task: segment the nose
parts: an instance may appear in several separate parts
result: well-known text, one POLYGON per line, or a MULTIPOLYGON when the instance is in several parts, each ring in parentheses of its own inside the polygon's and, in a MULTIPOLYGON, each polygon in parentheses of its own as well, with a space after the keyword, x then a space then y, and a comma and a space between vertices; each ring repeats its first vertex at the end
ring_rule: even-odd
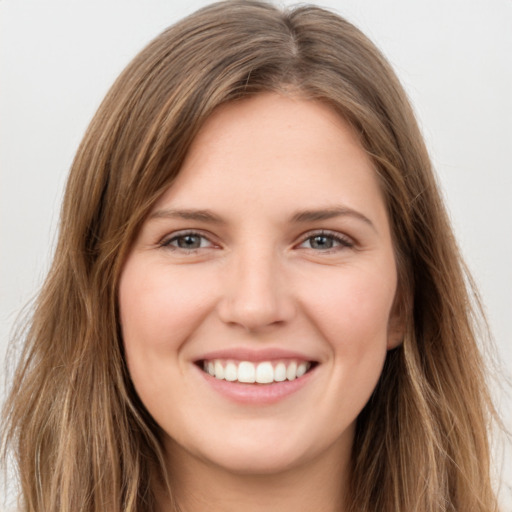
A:
POLYGON ((224 276, 222 297, 218 306, 219 315, 222 321, 228 324, 242 327, 248 331, 256 332, 287 323, 295 316, 296 309, 289 282, 278 258, 272 255, 261 252, 253 253, 244 256, 236 257, 224 276))

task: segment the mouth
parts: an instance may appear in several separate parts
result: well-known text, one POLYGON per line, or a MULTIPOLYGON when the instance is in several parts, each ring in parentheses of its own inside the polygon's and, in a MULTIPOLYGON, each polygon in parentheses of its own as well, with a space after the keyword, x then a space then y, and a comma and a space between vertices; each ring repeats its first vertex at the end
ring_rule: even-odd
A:
POLYGON ((255 362, 243 360, 225 359, 206 359, 195 362, 201 370, 217 380, 223 380, 228 382, 248 384, 257 384, 266 385, 294 381, 301 378, 316 367, 318 363, 314 361, 307 361, 296 359, 286 359, 274 361, 263 361, 255 362))

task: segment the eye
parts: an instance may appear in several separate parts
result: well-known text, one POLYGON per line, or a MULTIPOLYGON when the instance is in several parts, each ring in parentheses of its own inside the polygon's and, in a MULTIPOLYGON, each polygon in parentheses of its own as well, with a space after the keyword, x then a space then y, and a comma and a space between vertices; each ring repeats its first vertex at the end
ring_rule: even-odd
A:
POLYGON ((316 251, 328 252, 329 251, 340 249, 347 247, 353 247, 353 243, 349 238, 342 235, 328 232, 320 232, 309 236, 301 243, 299 247, 308 249, 312 249, 316 251))
POLYGON ((193 251, 199 249, 213 247, 213 243, 204 236, 195 232, 182 232, 171 237, 163 241, 161 245, 168 248, 175 250, 193 251))

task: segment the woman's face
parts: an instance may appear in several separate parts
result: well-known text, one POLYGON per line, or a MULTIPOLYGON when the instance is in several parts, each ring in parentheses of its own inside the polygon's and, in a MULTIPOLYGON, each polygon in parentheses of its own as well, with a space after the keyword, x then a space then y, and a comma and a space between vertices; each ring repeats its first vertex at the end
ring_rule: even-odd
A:
POLYGON ((173 186, 163 195, 143 225, 123 269, 119 291, 120 313, 128 368, 138 395, 163 432, 165 446, 175 460, 188 457, 235 472, 266 473, 292 468, 330 457, 347 457, 352 444, 355 421, 378 381, 387 350, 401 342, 400 326, 392 311, 398 282, 387 212, 372 164, 347 124, 325 104, 268 93, 219 107, 200 131, 173 186))

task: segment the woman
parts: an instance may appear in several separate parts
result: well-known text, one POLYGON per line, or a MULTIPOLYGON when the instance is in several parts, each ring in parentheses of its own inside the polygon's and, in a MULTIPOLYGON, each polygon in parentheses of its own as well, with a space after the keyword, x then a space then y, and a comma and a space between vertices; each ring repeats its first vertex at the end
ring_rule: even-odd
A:
POLYGON ((319 8, 305 7, 283 12, 265 3, 248 1, 213 4, 165 31, 137 56, 116 81, 93 120, 78 151, 68 181, 55 260, 37 305, 6 411, 6 434, 17 455, 25 511, 259 510, 392 511, 497 511, 489 474, 488 424, 493 414, 474 333, 472 309, 461 262, 419 130, 406 97, 389 65, 364 35, 346 21, 319 8))

